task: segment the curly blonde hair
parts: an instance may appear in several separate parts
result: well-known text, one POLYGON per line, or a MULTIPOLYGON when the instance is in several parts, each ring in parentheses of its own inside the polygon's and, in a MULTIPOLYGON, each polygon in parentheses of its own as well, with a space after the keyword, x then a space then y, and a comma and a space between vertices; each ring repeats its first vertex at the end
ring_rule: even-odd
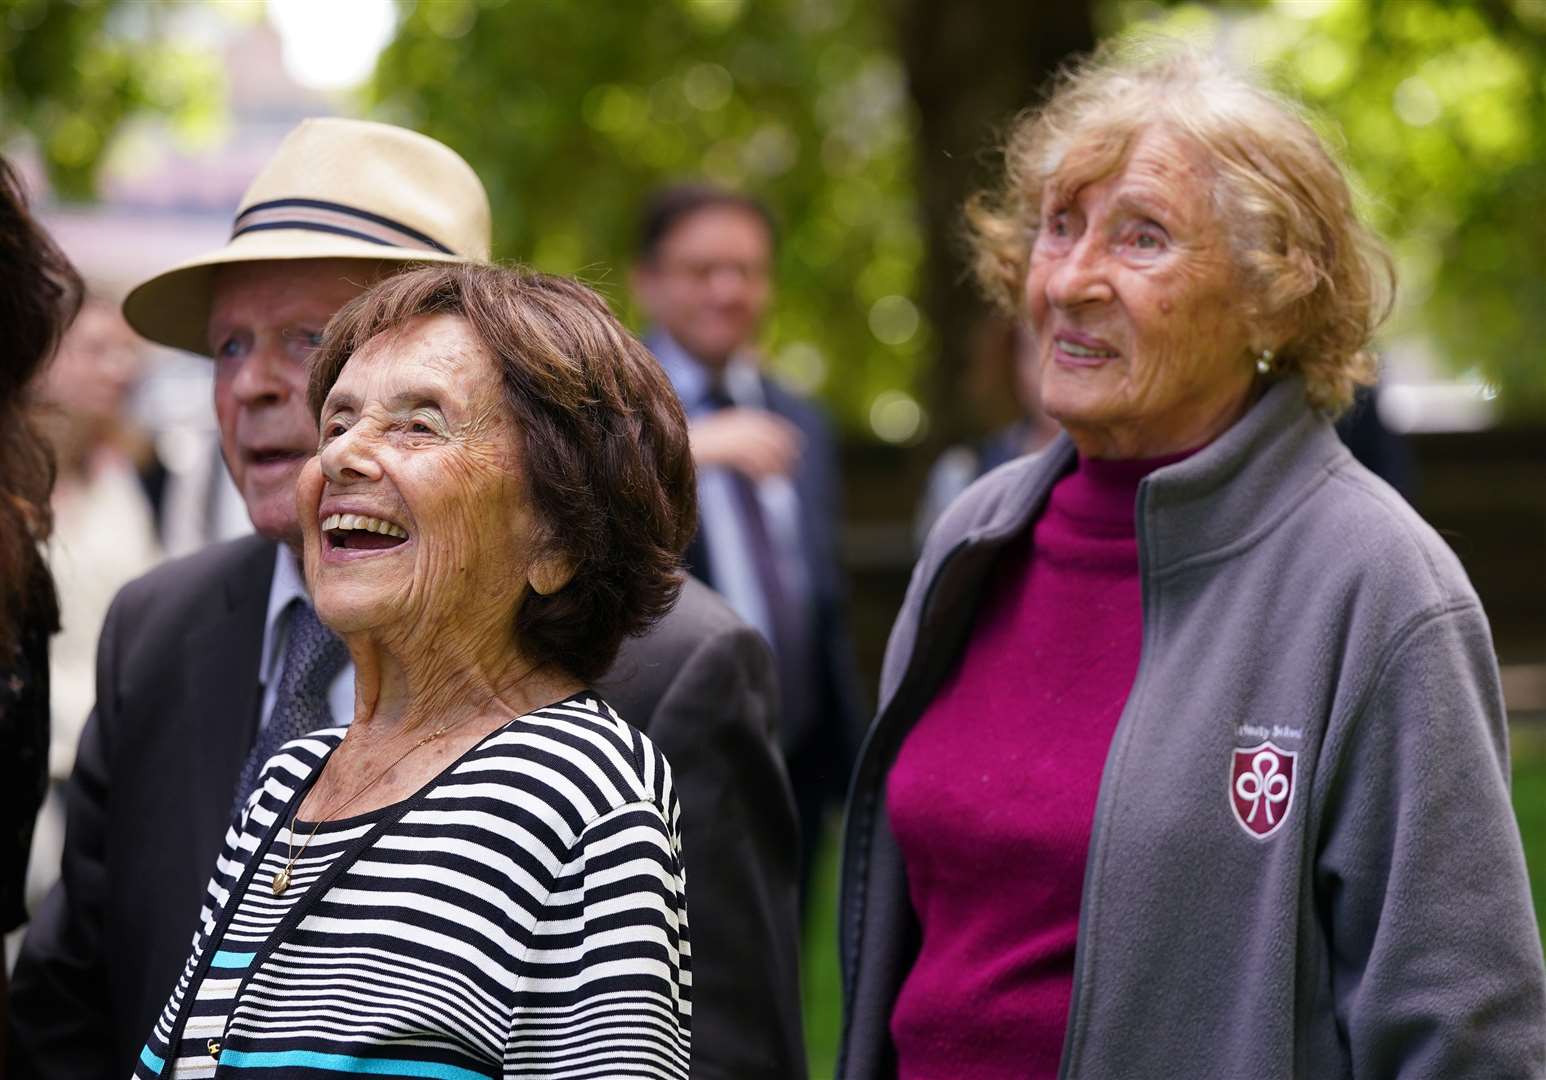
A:
POLYGON ((992 300, 1010 312, 1018 311, 1048 189, 1070 191, 1120 170, 1141 134, 1156 127, 1167 130, 1201 149, 1216 176, 1212 200, 1231 242, 1253 322, 1276 355, 1275 370, 1302 374, 1309 403, 1332 416, 1349 406, 1356 386, 1373 383, 1377 364, 1368 346, 1375 329, 1389 313, 1395 290, 1394 264, 1382 241, 1359 220, 1345 171, 1296 103, 1258 85, 1208 55, 1173 42, 1151 41, 1107 46, 1059 74, 1047 103, 1017 117, 1003 146, 1004 172, 999 188, 974 195, 965 206, 969 239, 978 280, 992 300))

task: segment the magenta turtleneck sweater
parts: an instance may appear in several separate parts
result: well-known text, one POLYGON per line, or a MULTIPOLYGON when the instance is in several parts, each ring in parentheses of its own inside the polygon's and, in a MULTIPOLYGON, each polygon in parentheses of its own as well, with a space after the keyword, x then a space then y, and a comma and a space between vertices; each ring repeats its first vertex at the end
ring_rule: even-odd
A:
POLYGON ((1096 799, 1107 750, 1136 673, 1142 640, 1142 609, 1135 529, 1135 499, 1140 479, 1184 454, 1155 459, 1107 461, 1084 459, 1054 486, 1043 514, 999 559, 960 661, 905 740, 887 779, 887 809, 905 861, 909 893, 922 927, 921 951, 899 994, 890 1022, 902 1080, 1023 1080, 1057 1075, 1067 1019, 1082 885, 1096 799))

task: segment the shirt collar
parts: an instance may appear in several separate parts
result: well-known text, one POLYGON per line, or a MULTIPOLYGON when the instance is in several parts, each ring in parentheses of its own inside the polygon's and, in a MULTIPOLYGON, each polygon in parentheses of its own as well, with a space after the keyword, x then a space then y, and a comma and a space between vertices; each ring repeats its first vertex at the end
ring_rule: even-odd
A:
MULTIPOLYGON (((658 329, 651 332, 648 339, 649 345, 690 415, 704 410, 714 377, 709 369, 664 331, 658 329)), ((758 365, 745 351, 733 355, 727 364, 723 379, 725 391, 736 404, 751 407, 764 407, 758 365)))
POLYGON ((281 658, 285 623, 284 617, 292 600, 299 599, 304 603, 310 603, 299 562, 289 547, 282 543, 277 545, 275 567, 269 595, 260 660, 260 682, 269 686, 278 673, 275 669, 281 658))

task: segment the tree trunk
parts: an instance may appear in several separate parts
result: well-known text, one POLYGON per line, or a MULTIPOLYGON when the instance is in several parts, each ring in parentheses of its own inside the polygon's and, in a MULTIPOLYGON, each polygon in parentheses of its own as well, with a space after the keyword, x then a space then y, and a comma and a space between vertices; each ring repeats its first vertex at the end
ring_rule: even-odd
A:
POLYGON ((917 187, 926 254, 919 299, 934 332, 934 358, 922 388, 932 416, 930 444, 935 449, 982 430, 964 388, 973 380, 967 369, 970 343, 979 338, 986 307, 970 278, 962 238, 962 206, 968 195, 994 181, 997 162, 996 149, 1015 114, 1037 100, 1050 75, 1071 55, 1094 47, 1090 0, 954 0, 893 0, 898 44, 918 118, 917 187))

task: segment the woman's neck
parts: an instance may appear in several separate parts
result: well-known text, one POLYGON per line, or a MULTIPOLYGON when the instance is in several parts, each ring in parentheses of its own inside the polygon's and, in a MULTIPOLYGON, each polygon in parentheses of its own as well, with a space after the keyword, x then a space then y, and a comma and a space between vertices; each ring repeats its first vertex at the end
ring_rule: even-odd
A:
POLYGON ((1207 400, 1185 401, 1165 414, 1136 416, 1119 421, 1082 422, 1075 418, 1062 418, 1064 426, 1083 459, 1130 460, 1150 459, 1195 450, 1210 443, 1235 424, 1265 392, 1259 379, 1236 392, 1225 386, 1207 400))
POLYGON ((354 726, 375 738, 390 738, 400 732, 475 724, 480 720, 501 723, 580 689, 578 682, 547 665, 528 659, 514 644, 502 649, 464 647, 412 648, 383 642, 364 635, 347 635, 345 640, 354 662, 356 683, 354 726))

